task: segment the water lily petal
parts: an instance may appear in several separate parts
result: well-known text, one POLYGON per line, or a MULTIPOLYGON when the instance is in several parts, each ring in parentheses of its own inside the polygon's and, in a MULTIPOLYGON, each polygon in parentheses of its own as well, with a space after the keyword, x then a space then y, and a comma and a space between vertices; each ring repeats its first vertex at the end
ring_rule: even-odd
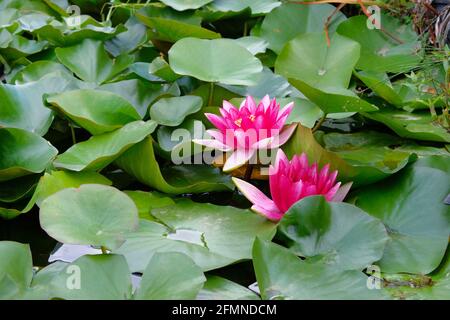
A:
POLYGON ((205 115, 210 122, 218 129, 222 131, 225 130, 226 130, 227 126, 226 123, 223 118, 217 115, 209 113, 205 113, 205 115))
POLYGON ((287 142, 294 132, 297 126, 297 124, 295 123, 290 125, 289 125, 284 128, 283 129, 279 135, 273 141, 270 145, 269 148, 271 148, 271 149, 279 147, 287 142))
POLYGON ((331 201, 336 202, 341 202, 343 201, 350 190, 353 183, 354 182, 349 182, 341 186, 340 187, 337 191, 333 197, 331 201))
POLYGON ((225 151, 227 152, 233 150, 227 146, 219 141, 214 139, 193 139, 192 142, 197 144, 201 145, 218 150, 225 151))
POLYGON ((243 165, 254 155, 256 150, 252 149, 246 149, 238 148, 228 157, 224 165, 223 170, 225 172, 229 172, 234 170, 242 166, 243 165))
POLYGON ((252 210, 253 210, 265 216, 271 220, 280 220, 283 214, 271 199, 267 197, 264 193, 251 184, 247 182, 237 178, 232 177, 232 179, 237 188, 238 188, 249 201, 253 203, 252 210))

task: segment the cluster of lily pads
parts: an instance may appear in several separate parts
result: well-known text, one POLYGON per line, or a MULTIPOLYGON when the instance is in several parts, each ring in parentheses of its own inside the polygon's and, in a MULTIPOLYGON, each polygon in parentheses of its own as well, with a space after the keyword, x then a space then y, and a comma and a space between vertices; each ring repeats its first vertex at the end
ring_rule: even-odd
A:
POLYGON ((62 257, 45 265, 33 263, 31 247, 4 237, 0 243, 0 298, 5 299, 450 299, 450 268, 449 257, 450 211, 446 199, 450 191, 449 49, 431 52, 409 24, 383 10, 380 29, 368 28, 366 15, 346 16, 330 4, 301 4, 275 0, 164 0, 158 1, 0 0, 0 228, 9 221, 39 216, 40 227, 57 242, 62 257), (239 152, 222 144, 217 131, 206 130, 221 126, 220 113, 237 129, 243 126, 241 118, 233 118, 233 107, 250 103, 248 121, 256 121, 260 112, 291 131, 279 145, 263 144, 268 150, 279 146, 277 164, 263 176, 261 166, 248 165, 249 155, 237 165, 173 163, 172 154, 182 152, 184 160, 197 156, 208 132, 215 135, 208 147, 220 146, 231 157, 239 152), (279 110, 280 118, 270 112, 267 95, 290 107, 287 114, 279 110), (181 129, 192 134, 192 140, 173 140, 174 133, 181 129), (279 176, 271 175, 280 165, 284 170, 279 176), (329 17, 328 37, 323 31, 329 17))

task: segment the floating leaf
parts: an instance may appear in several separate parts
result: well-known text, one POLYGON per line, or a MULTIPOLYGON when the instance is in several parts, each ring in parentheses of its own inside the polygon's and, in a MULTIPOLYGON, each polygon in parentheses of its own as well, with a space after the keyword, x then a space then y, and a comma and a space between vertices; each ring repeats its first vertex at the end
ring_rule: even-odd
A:
POLYGON ((387 229, 390 240, 387 244, 383 258, 379 262, 382 271, 388 273, 400 272, 426 274, 434 270, 439 264, 443 257, 448 244, 449 229, 448 208, 443 202, 450 190, 449 173, 428 167, 413 166, 379 183, 367 187, 358 192, 355 197, 355 204, 370 214, 382 220, 387 229))
POLYGON ((133 200, 137 207, 139 216, 141 219, 145 219, 154 220, 154 218, 151 214, 151 210, 154 209, 171 205, 176 204, 173 199, 157 192, 132 191, 123 191, 133 200))
POLYGON ((175 10, 182 11, 190 9, 197 9, 213 1, 214 0, 165 0, 161 0, 163 3, 175 9, 175 10))
POLYGON ((227 279, 218 276, 210 275, 212 276, 207 276, 207 280, 202 289, 198 295, 196 299, 199 300, 259 300, 259 297, 255 293, 248 289, 242 286, 227 279))
POLYGON ((58 58, 66 67, 72 71, 81 79, 87 82, 101 84, 109 80, 128 67, 132 62, 132 57, 125 55, 120 56, 113 60, 108 56, 106 51, 103 46, 102 42, 89 39, 86 39, 79 44, 69 47, 61 48, 56 48, 55 52, 58 58))
POLYGON ((74 300, 122 300, 131 298, 131 276, 126 261, 123 257, 118 255, 109 254, 107 255, 85 255, 65 267, 51 282, 50 294, 54 298, 58 298, 74 300))
POLYGON ((0 126, 13 127, 19 128, 34 132, 40 135, 45 135, 53 120, 53 112, 44 106, 42 98, 44 94, 56 93, 64 91, 74 87, 74 84, 66 78, 61 77, 56 74, 50 74, 37 81, 19 85, 0 84, 0 101, 2 101, 2 106, 0 109, 0 126))
POLYGON ((376 28, 369 29, 367 25, 369 19, 364 15, 352 17, 340 24, 337 30, 338 33, 356 41, 361 44, 361 55, 355 68, 367 71, 386 72, 390 72, 395 73, 408 71, 416 67, 422 59, 421 52, 421 45, 417 35, 414 31, 411 24, 406 24, 393 17, 386 15, 381 15, 381 21, 377 21, 383 26, 383 31, 376 28))
POLYGON ((139 230, 128 235, 125 243, 116 252, 125 255, 133 272, 137 271, 142 272, 153 255, 157 252, 179 252, 187 254, 205 271, 215 269, 251 257, 251 247, 256 235, 265 239, 271 239, 274 234, 276 225, 249 211, 231 207, 217 206, 210 204, 201 204, 184 199, 179 201, 174 205, 152 210, 151 214, 165 225, 141 219, 139 230))
POLYGON ((375 290, 370 290, 367 285, 368 277, 359 271, 341 271, 337 269, 320 264, 308 263, 301 260, 293 253, 287 249, 278 245, 260 239, 256 239, 253 249, 253 259, 255 271, 262 298, 267 300, 302 299, 310 300, 323 299, 335 300, 350 299, 358 300, 371 299, 377 299, 381 298, 381 294, 375 290))
POLYGON ((74 122, 94 135, 98 135, 104 133, 109 132, 122 127, 126 124, 133 121, 140 120, 140 116, 131 104, 120 96, 106 91, 90 90, 77 90, 73 91, 68 91, 57 95, 53 95, 46 98, 47 103, 55 110, 63 114, 74 122))
POLYGON ((307 257, 306 262, 322 263, 326 265, 332 265, 335 269, 346 270, 362 270, 382 257, 384 248, 388 239, 386 230, 381 222, 353 205, 345 203, 327 202, 322 196, 306 197, 292 206, 280 222, 280 230, 290 241, 289 248, 298 255, 307 257))
POLYGON ((48 197, 41 203, 40 210, 40 222, 43 229, 52 237, 63 243, 102 246, 112 249, 117 248, 124 240, 125 234, 137 228, 138 222, 138 216, 137 209, 134 203, 127 195, 112 187, 108 186, 93 184, 86 184, 76 188, 70 188, 64 189, 48 197))
POLYGON ((169 59, 170 65, 175 72, 179 74, 192 76, 204 81, 215 82, 219 82, 232 85, 251 85, 255 83, 254 79, 257 74, 262 71, 262 66, 259 60, 253 56, 250 52, 232 40, 228 39, 222 39, 206 40, 191 38, 187 38, 176 42, 169 52, 169 59))
POLYGON ((175 97, 171 98, 163 98, 159 100, 151 106, 150 111, 150 115, 151 119, 162 125, 169 126, 178 126, 184 121, 185 117, 200 110, 202 106, 203 102, 201 98, 197 96, 188 96, 175 97))
POLYGON ((0 255, 2 258, 0 261, 0 299, 5 299, 17 298, 24 294, 30 285, 31 283, 33 274, 32 269, 32 258, 30 249, 28 244, 22 244, 17 242, 7 241, 0 241, 0 255))
POLYGON ((117 130, 100 135, 91 137, 89 140, 78 143, 69 148, 67 151, 57 157, 54 163, 56 167, 77 171, 88 170, 92 171, 101 170, 116 159, 133 145, 141 141, 155 130, 157 124, 152 121, 145 122, 141 121, 134 121, 117 130))
POLYGON ((32 198, 23 212, 28 212, 35 205, 40 206, 43 200, 49 196, 65 188, 77 188, 84 184, 96 184, 111 185, 112 182, 97 172, 81 172, 59 171, 51 171, 50 173, 46 173, 40 179, 32 198))
POLYGON ((165 166, 161 169, 155 157, 153 146, 153 141, 150 137, 131 148, 116 160, 116 164, 126 172, 134 177, 139 181, 160 191, 171 194, 196 193, 227 190, 232 189, 232 184, 229 176, 221 174, 219 169, 209 166, 200 164, 192 165, 187 165, 165 166))
POLYGON ((216 0, 209 6, 214 10, 225 12, 229 11, 240 12, 246 9, 246 8, 250 8, 252 14, 257 15, 270 12, 275 8, 281 5, 281 2, 277 0, 216 0))
POLYGON ((34 173, 39 173, 45 170, 49 165, 58 152, 48 141, 33 133, 21 129, 13 128, 0 128, 0 181, 4 181, 27 175, 34 173))
POLYGON ((191 16, 183 13, 173 13, 166 10, 162 10, 158 8, 152 8, 148 10, 141 10, 136 13, 137 18, 150 29, 149 38, 170 42, 174 42, 187 37, 193 37, 203 39, 212 39, 221 38, 220 34, 207 29, 200 26, 200 21, 196 19, 192 19, 191 16))
POLYGON ((163 253, 155 253, 152 257, 144 272, 140 286, 135 295, 135 299, 142 300, 191 300, 195 299, 206 280, 201 268, 197 266, 191 258, 185 254, 174 252, 167 252, 163 253))
MULTIPOLYGON (((270 50, 271 49, 277 53, 280 53, 286 43, 301 34, 318 32, 321 33, 328 18, 335 11, 335 7, 329 4, 310 5, 304 4, 285 3, 267 14, 261 26, 260 36, 268 41, 270 50)), ((345 15, 339 12, 333 16, 329 24, 329 30, 330 34, 334 33, 337 27, 342 21, 346 20, 345 15)), ((325 37, 322 37, 322 41, 326 41, 325 37)))
POLYGON ((433 123, 431 114, 427 111, 418 112, 412 113, 395 109, 393 108, 386 107, 375 113, 364 113, 364 116, 368 118, 384 124, 387 126, 400 136, 406 138, 429 141, 443 142, 450 143, 450 133, 443 126, 438 123, 433 123))

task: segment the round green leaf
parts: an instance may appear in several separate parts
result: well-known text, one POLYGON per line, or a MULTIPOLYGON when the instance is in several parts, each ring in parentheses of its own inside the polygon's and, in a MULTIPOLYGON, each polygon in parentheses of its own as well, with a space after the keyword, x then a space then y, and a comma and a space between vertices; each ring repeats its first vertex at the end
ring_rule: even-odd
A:
MULTIPOLYGON (((261 26, 260 36, 268 41, 270 50, 271 49, 277 53, 280 53, 286 43, 300 34, 317 32, 321 33, 328 18, 336 8, 329 4, 311 5, 303 4, 285 3, 267 14, 261 26)), ((339 12, 333 16, 329 24, 329 31, 332 35, 339 24, 346 19, 343 13, 339 12)), ((322 40, 326 41, 324 37, 322 40)))
POLYGON ((108 186, 93 184, 86 184, 76 188, 70 188, 64 189, 48 197, 41 203, 40 210, 40 220, 42 228, 52 237, 63 243, 102 246, 113 249, 117 248, 124 240, 125 234, 137 228, 138 220, 138 216, 137 209, 134 203, 127 195, 112 187, 108 186))
POLYGON ((85 39, 80 43, 70 47, 59 47, 54 50, 59 61, 72 71, 81 79, 87 82, 101 84, 109 80, 128 67, 132 62, 132 57, 127 55, 120 56, 113 60, 108 55, 101 41, 97 41, 90 39, 85 39))
POLYGON ((124 191, 134 202, 138 210, 138 214, 141 219, 156 220, 151 214, 151 210, 154 209, 171 205, 175 204, 174 200, 171 198, 159 193, 155 191, 154 192, 134 191, 124 191))
POLYGON ((11 128, 0 128, 0 181, 4 181, 27 175, 34 173, 39 173, 45 170, 49 165, 58 152, 48 141, 33 133, 21 129, 11 128))
POLYGON ((281 2, 277 0, 215 0, 211 5, 211 9, 224 12, 232 11, 236 12, 240 12, 246 9, 246 8, 250 8, 253 15, 257 15, 261 14, 268 13, 277 7, 281 5, 281 2))
POLYGON ((128 235, 126 242, 115 252, 124 254, 133 272, 142 272, 152 257, 157 252, 179 252, 187 254, 205 271, 215 269, 251 257, 251 246, 256 236, 271 240, 275 232, 276 225, 262 217, 247 210, 209 204, 196 203, 186 199, 181 199, 175 205, 151 210, 151 214, 164 224, 145 220, 141 220, 139 230, 128 235))
POLYGON ((163 3, 175 9, 175 10, 182 11, 190 9, 197 9, 213 1, 214 0, 161 0, 163 3))
POLYGON ((232 40, 228 39, 223 39, 205 40, 193 38, 186 38, 176 42, 169 52, 169 61, 170 65, 175 72, 179 74, 192 76, 204 81, 215 82, 219 82, 232 85, 252 85, 257 74, 262 71, 262 66, 260 61, 256 58, 247 50, 232 40))
POLYGON ((98 135, 104 133, 115 130, 132 121, 140 120, 140 116, 130 103, 118 95, 106 91, 90 90, 76 90, 74 91, 67 91, 60 94, 47 97, 46 102, 55 110, 62 113, 77 124, 94 135, 98 135))
POLYGON ((152 121, 145 122, 141 121, 134 121, 117 130, 100 135, 91 137, 89 140, 78 143, 74 145, 65 152, 57 157, 54 163, 56 167, 68 169, 74 171, 80 171, 84 170, 95 171, 102 169, 112 162, 133 145, 142 140, 156 129, 156 123, 152 121))
POLYGON ((181 124, 188 115, 197 112, 202 108, 203 102, 202 98, 195 96, 186 95, 186 96, 167 98, 163 98, 159 99, 156 103, 151 106, 150 111, 150 115, 151 119, 162 125, 169 126, 177 126, 181 124))
POLYGON ((200 26, 200 21, 190 15, 182 13, 175 14, 174 12, 169 12, 163 9, 161 10, 155 7, 146 11, 142 10, 136 13, 138 19, 149 28, 149 38, 170 42, 174 42, 187 37, 192 37, 204 39, 212 39, 221 38, 220 34, 207 29, 200 26))
POLYGON ((84 184, 97 184, 112 185, 111 181, 100 174, 96 172, 81 172, 59 171, 53 171, 49 173, 45 173, 40 179, 32 198, 23 212, 28 212, 36 203, 39 207, 43 200, 49 196, 65 188, 77 188, 84 184))
POLYGON ((46 133, 53 120, 53 112, 44 106, 43 101, 43 95, 46 94, 61 92, 74 87, 73 81, 59 75, 52 73, 42 78, 38 81, 19 85, 0 84, 0 101, 2 101, 2 106, 0 109, 0 126, 21 128, 42 135, 46 133))
POLYGON ((128 150, 121 156, 115 162, 119 167, 142 183, 150 186, 160 191, 171 194, 196 193, 229 190, 233 188, 230 177, 221 173, 219 169, 211 166, 198 164, 194 165, 185 164, 171 165, 165 166, 161 168, 156 159, 153 147, 153 141, 150 136, 128 150))
POLYGON ((175 252, 161 252, 153 255, 143 274, 140 286, 135 295, 135 299, 142 300, 194 300, 202 287, 206 279, 200 267, 198 267, 190 257, 184 254, 175 252))
POLYGON ((391 129, 401 137, 427 141, 445 142, 450 143, 450 132, 439 123, 434 123, 431 115, 429 111, 420 111, 413 113, 399 110, 392 108, 386 107, 377 112, 373 113, 364 113, 364 116, 375 121, 380 122, 384 124, 391 129))
POLYGON ((381 222, 351 204, 328 202, 321 196, 315 196, 306 198, 298 202, 290 208, 281 221, 279 229, 290 241, 290 249, 298 255, 307 257, 307 262, 312 261, 329 265, 333 265, 334 268, 344 270, 362 270, 382 257, 385 245, 388 239, 386 230, 381 222))
POLYGON ((398 73, 407 71, 416 67, 422 59, 421 52, 421 45, 417 35, 414 31, 412 24, 406 24, 393 17, 386 15, 381 15, 381 26, 397 39, 394 39, 381 30, 375 28, 370 30, 367 26, 368 18, 364 15, 355 16, 340 24, 337 30, 338 33, 356 41, 361 44, 361 55, 355 68, 367 71, 387 72, 398 73))
POLYGON ((51 297, 72 300, 121 300, 130 299, 132 287, 131 282, 131 275, 126 262, 123 256, 109 254, 107 255, 85 255, 65 267, 50 283, 50 293, 51 297))
POLYGON ((280 299, 317 300, 315 299, 343 300, 352 299, 356 300, 365 299, 379 299, 382 295, 376 290, 370 290, 367 285, 368 279, 362 272, 354 270, 343 271, 321 264, 308 263, 301 260, 293 253, 287 249, 278 245, 260 239, 256 239, 253 249, 253 259, 255 271, 262 298, 267 300, 280 299))
POLYGON ((26 291, 31 284, 33 273, 32 268, 33 266, 31 252, 28 244, 22 244, 17 242, 7 241, 0 241, 0 256, 2 257, 0 260, 0 297, 11 298, 14 296, 18 297, 26 291), (17 292, 11 292, 12 289, 17 292))
POLYGON ((450 226, 449 221, 449 210, 443 201, 450 191, 450 176, 448 172, 421 166, 413 166, 390 178, 380 183, 366 187, 355 195, 355 204, 372 215, 382 220, 386 226, 390 240, 387 244, 383 258, 379 262, 382 271, 389 273, 401 272, 426 274, 434 270, 441 262, 448 244, 450 226))
POLYGON ((217 276, 209 275, 206 282, 196 298, 198 300, 259 300, 259 297, 255 293, 248 289, 238 284, 224 278, 217 276))

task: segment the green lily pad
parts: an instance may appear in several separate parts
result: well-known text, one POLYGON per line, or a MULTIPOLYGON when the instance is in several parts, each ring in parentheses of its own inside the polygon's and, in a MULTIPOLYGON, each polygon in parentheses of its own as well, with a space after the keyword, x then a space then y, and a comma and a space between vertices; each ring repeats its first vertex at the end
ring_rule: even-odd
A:
POLYGON ((191 300, 195 299, 206 280, 201 268, 195 264, 193 260, 188 256, 184 254, 176 252, 164 252, 154 254, 144 272, 140 286, 134 297, 139 300, 191 300))
POLYGON ((121 96, 133 105, 133 106, 143 119, 147 114, 148 109, 152 102, 161 97, 170 96, 177 96, 181 93, 177 84, 153 83, 136 79, 130 79, 102 85, 97 89, 111 92, 121 96))
POLYGON ((401 137, 427 141, 445 142, 450 143, 450 134, 444 127, 437 123, 433 123, 432 117, 429 111, 425 111, 412 113, 395 109, 393 108, 386 107, 375 113, 364 113, 364 116, 375 121, 383 123, 391 129, 401 137))
POLYGON ((324 33, 307 33, 297 37, 287 43, 279 55, 275 63, 276 72, 289 79, 289 82, 326 113, 373 111, 379 110, 375 106, 361 99, 354 93, 348 89, 353 69, 359 57, 360 47, 358 43, 349 39, 336 34, 331 39, 331 44, 328 48, 324 33))
POLYGON ((347 134, 343 134, 333 133, 329 136, 325 134, 326 140, 330 146, 328 150, 317 142, 311 130, 302 126, 298 126, 293 136, 283 147, 287 155, 291 157, 296 154, 306 153, 310 162, 317 162, 321 166, 330 164, 330 170, 338 170, 338 180, 344 182, 353 181, 353 187, 370 184, 381 180, 399 171, 403 168, 411 161, 416 158, 409 153, 390 149, 386 146, 375 143, 367 145, 366 142, 370 141, 370 134, 363 133, 347 134), (333 146, 334 141, 339 141, 339 147, 333 146))
POLYGON ((124 257, 117 255, 110 254, 106 255, 85 255, 65 267, 51 282, 50 294, 54 298, 58 298, 72 300, 121 300, 130 299, 132 294, 131 275, 124 257))
POLYGON ((24 212, 31 210, 34 205, 40 206, 43 200, 57 192, 63 189, 70 188, 77 188, 84 184, 95 184, 112 185, 111 181, 100 174, 96 172, 81 172, 59 171, 53 171, 44 174, 41 178, 30 201, 27 206, 23 211, 24 212))
POLYGON ((161 0, 161 3, 162 2, 168 6, 169 6, 176 10, 181 11, 187 10, 190 9, 197 9, 213 1, 214 0, 165 0, 161 0))
POLYGON ((41 137, 33 133, 21 129, 13 128, 0 128, 0 181, 4 181, 27 175, 34 173, 39 173, 45 170, 58 153, 57 149, 53 147, 50 143, 41 137))
POLYGON ((251 85, 255 83, 254 77, 262 70, 261 62, 250 53, 250 52, 234 41, 229 39, 221 39, 207 40, 192 38, 185 38, 175 43, 169 51, 169 61, 170 65, 174 71, 179 74, 192 76, 203 81, 214 82, 219 82, 232 85, 251 85))
POLYGON ((60 47, 55 49, 56 55, 60 62, 77 75, 81 79, 87 82, 101 84, 111 79, 129 66, 133 61, 133 57, 126 55, 122 55, 113 60, 108 55, 101 41, 97 41, 89 39, 86 39, 79 44, 69 47, 60 47))
POLYGON ((222 267, 238 261, 251 258, 251 247, 256 235, 265 239, 271 239, 275 233, 276 225, 262 217, 246 210, 209 204, 196 203, 186 199, 181 199, 175 205, 151 210, 151 214, 164 224, 145 220, 141 220, 138 231, 128 234, 126 242, 115 252, 124 254, 133 272, 142 272, 152 257, 157 252, 179 252, 187 254, 205 271, 222 267))
POLYGON ((150 115, 151 119, 162 125, 169 126, 177 126, 181 124, 188 115, 197 112, 202 108, 203 102, 201 98, 197 96, 186 95, 186 96, 167 98, 163 98, 159 99, 156 103, 151 106, 150 111, 150 115))
POLYGON ((212 275, 208 275, 207 280, 202 289, 199 293, 196 299, 199 300, 260 300, 256 294, 250 290, 236 283, 224 278, 217 276, 212 275))
POLYGON ((2 258, 0 261, 0 299, 6 299, 17 298, 24 294, 30 285, 31 283, 33 274, 32 269, 32 258, 30 249, 28 244, 22 244, 17 242, 7 241, 0 241, 0 255, 2 258))
POLYGON ((126 124, 133 121, 140 120, 140 116, 131 104, 120 96, 106 91, 90 90, 77 90, 73 91, 67 91, 57 95, 48 96, 46 99, 51 108, 61 113, 81 127, 85 129, 95 136, 103 133, 109 132, 122 127, 126 124))
POLYGON ((352 17, 339 25, 337 32, 342 35, 354 40, 361 44, 361 55, 355 68, 362 70, 369 71, 398 73, 410 70, 418 66, 422 59, 421 51, 421 44, 411 24, 405 24, 396 18, 386 15, 381 15, 381 24, 384 30, 395 37, 394 39, 383 31, 375 28, 370 30, 367 26, 368 18, 364 15, 352 17))
POLYGON ((370 214, 382 220, 386 227, 390 238, 383 257, 379 262, 382 271, 388 273, 395 273, 400 272, 426 274, 436 269, 443 257, 448 244, 449 228, 449 213, 448 208, 443 202, 450 190, 450 173, 428 167, 418 166, 411 166, 398 174, 377 184, 368 186, 356 193, 355 198, 355 204, 370 214))
POLYGON ((281 5, 281 2, 277 0, 215 0, 210 6, 213 10, 225 12, 232 11, 236 12, 240 12, 246 9, 246 8, 250 8, 253 15, 258 15, 268 13, 277 7, 281 5))
POLYGON ((196 19, 191 19, 190 15, 181 13, 177 14, 165 11, 155 10, 158 8, 153 8, 149 10, 141 10, 136 13, 137 18, 145 25, 149 28, 149 38, 170 42, 174 42, 187 37, 193 37, 203 39, 212 39, 221 38, 220 34, 207 29, 200 26, 200 21, 196 19))
POLYGON ((14 84, 25 84, 29 82, 37 81, 41 79, 47 75, 47 74, 60 72, 60 73, 66 75, 64 76, 68 78, 72 76, 69 70, 66 69, 63 65, 53 61, 41 60, 32 63, 24 67, 24 68, 14 75, 10 82, 14 84))
POLYGON ((254 36, 247 36, 236 39, 236 42, 245 48, 251 53, 254 55, 265 52, 268 46, 268 42, 262 38, 254 36))
POLYGON ((143 219, 154 220, 156 219, 151 215, 151 210, 154 209, 172 205, 176 204, 173 199, 157 192, 132 191, 124 191, 134 202, 137 207, 138 211, 139 218, 143 219))
POLYGON ((370 112, 377 111, 378 107, 360 98, 352 91, 345 89, 339 89, 333 88, 332 90, 324 91, 316 88, 301 80, 295 79, 289 79, 289 81, 293 86, 299 90, 311 101, 318 106, 321 110, 327 114, 336 113, 361 112, 370 112))
POLYGON ((323 196, 315 196, 306 198, 293 205, 281 220, 279 229, 290 241, 289 246, 290 250, 303 257, 307 257, 306 262, 320 263, 326 265, 332 265, 335 269, 346 270, 362 270, 381 258, 388 239, 386 229, 378 219, 372 217, 360 209, 350 204, 342 203, 327 202, 323 196))
POLYGON ((21 199, 31 194, 32 194, 38 183, 39 179, 39 174, 34 174, 30 175, 23 176, 12 180, 5 181, 0 183, 0 202, 12 203, 21 199))
POLYGON ((91 137, 89 140, 78 143, 69 148, 68 150, 56 158, 54 165, 59 168, 63 168, 74 171, 80 171, 85 170, 94 171, 101 170, 116 159, 133 145, 141 141, 155 130, 156 126, 156 122, 150 121, 146 122, 142 121, 134 121, 114 131, 100 135, 91 137))
POLYGON ((0 101, 2 101, 2 108, 0 108, 0 126, 21 128, 42 135, 46 133, 53 120, 53 112, 44 106, 42 98, 44 94, 56 93, 64 91, 74 87, 73 82, 56 74, 50 74, 37 81, 18 85, 0 84, 0 101))
POLYGON ((229 190, 233 188, 230 177, 221 173, 219 169, 210 166, 198 164, 194 165, 174 165, 164 166, 162 170, 155 157, 152 138, 149 137, 131 148, 120 157, 115 162, 119 167, 142 183, 150 186, 160 191, 171 194, 196 193, 218 191, 229 190))
POLYGON ((103 185, 91 184, 86 184, 76 188, 70 188, 64 189, 48 197, 41 203, 40 210, 40 222, 43 229, 52 237, 63 243, 102 246, 112 249, 116 248, 122 244, 126 233, 132 231, 137 228, 138 222, 138 216, 137 209, 134 203, 127 195, 112 187, 103 185))
POLYGON ((352 299, 356 300, 375 299, 381 299, 381 294, 376 290, 370 290, 367 285, 368 277, 361 272, 354 270, 342 271, 322 264, 308 263, 299 259, 296 255, 287 249, 276 244, 261 240, 262 239, 256 239, 253 249, 253 261, 259 288, 263 299, 268 300, 289 300, 293 299, 304 300, 317 300, 321 299, 338 300, 345 300, 352 299))
MULTIPOLYGON (((309 5, 305 4, 285 3, 266 15, 261 26, 260 36, 269 42, 269 48, 279 54, 282 50, 286 43, 301 34, 318 32, 321 33, 328 18, 336 8, 329 4, 309 5)), ((345 15, 339 12, 333 16, 329 26, 330 35, 334 33, 337 27, 342 21, 346 20, 345 15)), ((327 42, 323 36, 321 40, 327 42)))

